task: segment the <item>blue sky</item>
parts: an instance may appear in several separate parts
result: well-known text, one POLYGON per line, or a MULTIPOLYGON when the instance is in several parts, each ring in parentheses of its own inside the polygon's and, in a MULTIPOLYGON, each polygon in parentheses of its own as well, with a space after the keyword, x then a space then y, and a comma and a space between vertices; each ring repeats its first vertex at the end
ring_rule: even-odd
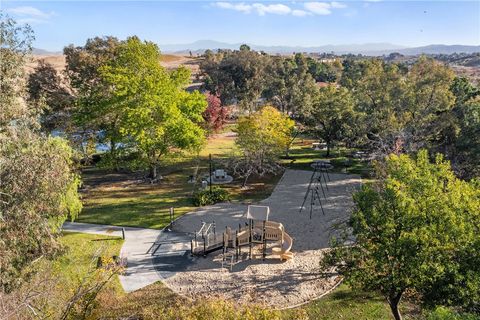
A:
POLYGON ((59 52, 67 44, 83 45, 86 39, 94 36, 113 35, 122 39, 132 35, 161 44, 189 43, 198 40, 206 39, 234 43, 245 42, 263 45, 294 45, 309 46, 333 44, 352 44, 385 42, 408 46, 418 46, 430 44, 457 44, 480 45, 480 1, 347 1, 341 2, 297 1, 147 1, 11 1, 0 0, 1 9, 19 21, 31 23, 36 35, 35 47, 59 52))

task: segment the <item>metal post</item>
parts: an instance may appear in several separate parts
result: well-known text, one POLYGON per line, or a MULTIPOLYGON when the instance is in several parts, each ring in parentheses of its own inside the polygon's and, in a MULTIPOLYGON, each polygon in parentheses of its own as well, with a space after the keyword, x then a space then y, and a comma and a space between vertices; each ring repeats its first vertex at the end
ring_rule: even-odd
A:
POLYGON ((263 241, 263 260, 265 260, 266 254, 266 248, 267 244, 265 235, 266 231, 265 223, 266 224, 265 220, 264 219, 263 224, 263 237, 262 235, 263 241))
POLYGON ((125 228, 122 227, 122 239, 125 240, 125 228))
POLYGON ((210 193, 212 193, 212 181, 213 183, 212 174, 212 157, 210 153, 209 155, 209 172, 210 176, 209 174, 210 184, 210 193))
POLYGON ((252 239, 253 241, 252 232, 252 224, 253 220, 250 220, 249 225, 249 258, 252 259, 252 239))

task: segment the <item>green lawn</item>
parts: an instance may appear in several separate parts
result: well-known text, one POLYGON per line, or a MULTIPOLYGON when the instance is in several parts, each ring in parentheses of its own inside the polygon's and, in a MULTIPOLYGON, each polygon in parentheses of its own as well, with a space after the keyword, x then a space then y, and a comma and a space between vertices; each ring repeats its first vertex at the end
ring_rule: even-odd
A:
MULTIPOLYGON (((122 239, 118 237, 65 232, 60 239, 61 244, 65 246, 65 253, 50 263, 50 268, 56 276, 61 279, 60 283, 65 289, 74 287, 89 273, 96 267, 97 260, 98 256, 106 256, 111 257, 115 255, 119 256, 120 250, 123 243, 122 239)), ((117 293, 124 292, 116 276, 110 287, 114 289, 117 293)))
MULTIPOLYGON (((165 227, 169 222, 169 208, 174 206, 176 217, 195 209, 191 202, 191 197, 194 190, 199 187, 199 182, 195 185, 187 183, 189 176, 196 173, 199 177, 208 176, 209 168, 209 154, 212 154, 213 168, 224 168, 227 160, 234 151, 234 137, 228 136, 220 136, 210 140, 199 155, 182 156, 170 159, 160 168, 159 172, 164 178, 160 183, 151 185, 142 181, 141 173, 113 173, 95 168, 85 168, 82 173, 82 178, 87 189, 82 193, 84 208, 76 221, 81 222, 125 226, 153 228, 159 229, 165 227)), ((242 180, 236 180, 231 184, 223 186, 231 195, 232 201, 251 202, 260 200, 269 196, 281 176, 281 175, 250 179, 248 189, 241 189, 242 180)))
POLYGON ((329 158, 326 155, 326 150, 312 150, 312 143, 316 141, 312 139, 299 137, 295 139, 292 145, 289 154, 289 158, 283 156, 282 163, 291 169, 304 170, 312 170, 311 163, 315 160, 329 160, 334 167, 332 171, 353 174, 358 174, 364 177, 369 177, 372 168, 369 166, 368 162, 357 159, 349 159, 347 156, 355 149, 348 149, 344 147, 337 147, 331 150, 329 158))
POLYGON ((311 302, 299 308, 284 311, 283 316, 286 319, 295 319, 295 314, 306 314, 309 319, 343 319, 347 320, 374 319, 391 319, 391 314, 388 305, 383 298, 372 293, 357 292, 353 291, 346 285, 340 285, 335 291, 324 297, 316 301, 311 302))

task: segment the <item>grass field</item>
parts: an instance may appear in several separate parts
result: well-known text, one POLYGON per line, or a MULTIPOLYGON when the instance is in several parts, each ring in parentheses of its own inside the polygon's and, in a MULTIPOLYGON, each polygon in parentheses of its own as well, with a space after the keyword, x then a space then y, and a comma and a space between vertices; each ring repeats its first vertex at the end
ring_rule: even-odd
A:
MULTIPOLYGON (((234 151, 234 138, 230 135, 220 135, 210 140, 198 156, 194 155, 177 157, 165 162, 165 165, 158 170, 164 179, 158 184, 148 184, 143 181, 143 173, 114 173, 94 168, 85 168, 82 173, 83 184, 88 188, 82 193, 84 208, 76 221, 80 222, 126 226, 153 228, 160 229, 169 224, 169 208, 174 206, 176 217, 195 209, 191 202, 192 194, 199 184, 194 185, 187 182, 189 175, 208 176, 209 168, 209 154, 212 154, 213 168, 224 168, 227 160, 234 151)), ((237 180, 223 187, 230 192, 232 201, 252 202, 267 198, 282 175, 259 178, 253 177, 249 182, 249 189, 241 188, 242 180, 237 180)))
MULTIPOLYGON (((223 131, 208 140, 207 144, 198 155, 177 156, 166 161, 159 171, 164 178, 160 184, 148 184, 143 181, 143 172, 138 173, 114 173, 94 168, 87 168, 83 170, 82 176, 84 183, 87 187, 83 195, 84 209, 76 221, 80 222, 161 229, 169 223, 169 208, 174 206, 176 217, 195 209, 190 201, 193 193, 199 186, 199 182, 195 185, 187 183, 189 175, 208 176, 209 168, 209 157, 211 153, 213 168, 225 168, 227 160, 236 152, 234 143, 235 137, 231 132, 223 131)), ((242 179, 235 179, 233 183, 222 186, 230 192, 232 201, 250 203, 264 199, 268 197, 281 177, 281 173, 275 176, 253 177, 249 179, 248 188, 242 188, 242 179)), ((298 138, 293 142, 290 152, 290 157, 282 159, 282 164, 289 169, 312 170, 310 165, 313 160, 327 159, 325 151, 316 151, 311 148, 312 139, 298 138)), ((351 151, 344 148, 333 149, 329 159, 334 166, 333 171, 353 173, 368 177, 370 170, 366 162, 355 159, 345 169, 346 154, 351 151)), ((233 129, 231 124, 228 128, 233 129)))
MULTIPOLYGON (((102 256, 107 256, 111 257, 115 255, 119 256, 120 251, 123 241, 121 238, 107 236, 65 232, 60 239, 61 244, 65 247, 66 252, 52 262, 51 268, 56 276, 62 279, 61 284, 67 288, 75 287, 83 278, 95 268, 97 261, 97 257, 102 256)), ((124 292, 116 276, 110 287, 117 293, 124 292)))

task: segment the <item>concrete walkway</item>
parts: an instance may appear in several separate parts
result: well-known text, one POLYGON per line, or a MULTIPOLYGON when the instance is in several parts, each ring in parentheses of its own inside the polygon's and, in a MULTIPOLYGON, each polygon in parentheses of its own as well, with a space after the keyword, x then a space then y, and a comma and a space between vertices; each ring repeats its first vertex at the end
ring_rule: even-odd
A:
MULTIPOLYGON (((126 292, 131 292, 139 289, 158 281, 162 280, 162 274, 156 271, 156 267, 162 267, 153 265, 152 255, 150 252, 153 244, 162 239, 162 230, 158 230, 141 228, 125 227, 125 240, 120 253, 120 257, 127 257, 128 265, 125 275, 120 275, 119 279, 123 287, 126 292)), ((121 227, 115 226, 80 223, 65 222, 63 226, 63 231, 115 236, 122 236, 121 227)))

